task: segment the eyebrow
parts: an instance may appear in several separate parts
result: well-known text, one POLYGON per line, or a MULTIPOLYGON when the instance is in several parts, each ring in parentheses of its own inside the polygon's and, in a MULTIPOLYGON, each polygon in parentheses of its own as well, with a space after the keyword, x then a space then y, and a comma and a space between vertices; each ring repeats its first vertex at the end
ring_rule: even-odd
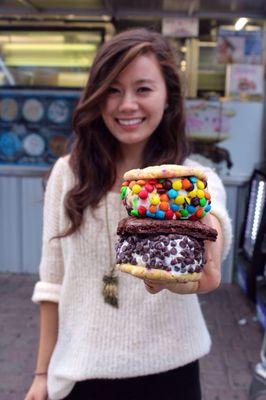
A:
MULTIPOLYGON (((134 82, 136 84, 141 84, 145 83, 156 84, 156 81, 148 78, 141 78, 134 82)), ((118 81, 120 80, 116 80, 112 83, 117 84, 122 84, 118 81)))

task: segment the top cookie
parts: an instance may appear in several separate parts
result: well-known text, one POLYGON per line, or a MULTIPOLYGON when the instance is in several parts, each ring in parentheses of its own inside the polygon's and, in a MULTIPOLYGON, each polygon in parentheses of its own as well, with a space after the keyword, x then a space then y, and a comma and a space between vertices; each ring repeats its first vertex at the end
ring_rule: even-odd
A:
POLYGON ((123 177, 126 180, 153 179, 162 178, 172 178, 179 177, 194 176, 200 179, 207 179, 206 175, 201 169, 179 165, 171 164, 167 164, 165 165, 155 166, 151 166, 141 169, 133 169, 126 172, 123 177))

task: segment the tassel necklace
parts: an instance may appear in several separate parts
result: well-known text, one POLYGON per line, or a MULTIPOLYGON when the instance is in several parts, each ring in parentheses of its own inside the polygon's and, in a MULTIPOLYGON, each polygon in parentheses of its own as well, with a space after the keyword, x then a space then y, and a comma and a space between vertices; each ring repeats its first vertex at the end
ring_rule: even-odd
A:
POLYGON ((109 260, 110 266, 108 271, 104 274, 103 279, 103 285, 102 292, 105 302, 118 309, 118 276, 116 276, 116 263, 114 262, 112 254, 113 254, 112 249, 111 235, 109 221, 108 209, 107 198, 107 194, 105 197, 105 216, 107 232, 108 240, 109 256, 109 260))

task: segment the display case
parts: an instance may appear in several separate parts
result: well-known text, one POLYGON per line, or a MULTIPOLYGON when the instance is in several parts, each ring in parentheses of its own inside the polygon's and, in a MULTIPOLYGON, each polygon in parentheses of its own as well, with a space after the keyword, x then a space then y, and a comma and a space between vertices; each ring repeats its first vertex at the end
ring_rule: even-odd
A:
POLYGON ((77 103, 80 93, 88 78, 90 68, 98 48, 103 42, 105 38, 105 27, 81 27, 70 24, 69 26, 21 27, 13 28, 9 26, 1 29, 0 37, 0 171, 17 171, 21 173, 30 168, 35 171, 49 167, 59 157, 65 153, 68 140, 72 132, 71 122, 73 111, 77 103))
POLYGON ((0 86, 47 87, 83 87, 88 77, 88 72, 100 44, 104 41, 105 31, 103 28, 54 27, 36 28, 11 29, 2 28, 0 34, 0 86))
POLYGON ((26 169, 44 169, 54 163, 57 158, 65 154, 67 149, 67 144, 72 132, 72 128, 71 123, 73 111, 80 95, 79 91, 61 90, 47 90, 43 89, 35 90, 13 88, 11 89, 2 89, 0 93, 0 172, 9 169, 22 171, 26 169))

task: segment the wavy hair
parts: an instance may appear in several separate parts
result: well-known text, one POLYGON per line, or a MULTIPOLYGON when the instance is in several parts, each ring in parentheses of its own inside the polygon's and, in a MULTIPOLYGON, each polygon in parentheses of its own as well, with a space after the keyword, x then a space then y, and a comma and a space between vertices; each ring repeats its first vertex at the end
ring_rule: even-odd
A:
POLYGON ((183 98, 180 80, 177 70, 177 62, 174 51, 168 42, 160 33, 143 28, 126 30, 116 35, 99 49, 91 68, 89 78, 83 93, 73 115, 74 140, 69 162, 75 178, 75 184, 65 197, 64 204, 66 213, 70 221, 69 228, 59 237, 64 237, 70 235, 78 230, 82 223, 84 210, 89 206, 94 210, 103 197, 114 185, 116 178, 116 162, 119 156, 119 143, 108 130, 103 121, 100 111, 100 106, 104 101, 109 87, 117 77, 138 55, 152 53, 156 56, 166 83, 167 91, 168 106, 159 125, 150 137, 143 151, 142 158, 142 167, 167 163, 182 164, 188 153, 188 143, 185 136, 185 124, 183 98))

